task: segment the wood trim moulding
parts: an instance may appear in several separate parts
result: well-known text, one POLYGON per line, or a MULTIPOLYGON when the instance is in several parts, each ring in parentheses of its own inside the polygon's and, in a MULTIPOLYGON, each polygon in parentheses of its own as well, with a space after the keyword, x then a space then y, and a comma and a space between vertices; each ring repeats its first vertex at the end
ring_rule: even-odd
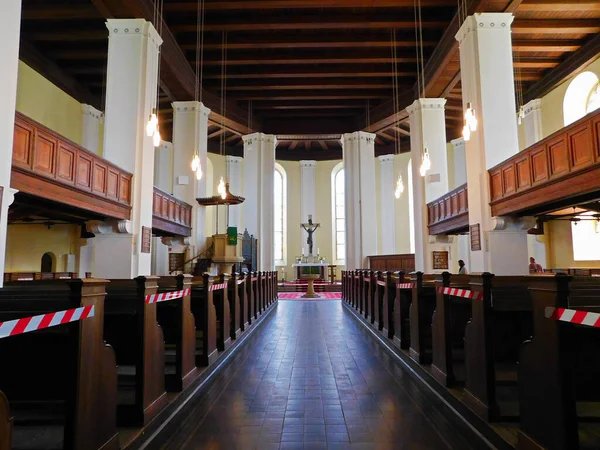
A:
POLYGON ((95 154, 87 150, 21 113, 16 111, 13 146, 11 187, 23 192, 118 219, 129 219, 131 207, 131 191, 133 175, 95 154))
POLYGON ((466 231, 469 225, 468 206, 468 191, 467 184, 465 183, 437 199, 427 204, 428 214, 428 226, 430 235, 448 234, 453 232, 466 231))
POLYGON ((489 170, 490 193, 492 216, 519 214, 556 201, 600 191, 600 110, 587 115, 578 121, 556 132, 489 170))
POLYGON ((187 237, 191 236, 191 230, 192 206, 159 189, 160 188, 154 187, 153 196, 153 219, 152 228, 170 234, 187 237))

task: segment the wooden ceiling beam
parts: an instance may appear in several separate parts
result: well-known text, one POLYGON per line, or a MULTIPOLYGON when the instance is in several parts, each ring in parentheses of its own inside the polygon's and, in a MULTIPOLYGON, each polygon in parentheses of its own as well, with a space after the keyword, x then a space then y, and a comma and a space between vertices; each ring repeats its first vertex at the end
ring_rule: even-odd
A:
POLYGON ((402 134, 406 136, 410 136, 410 131, 405 129, 398 126, 394 126, 390 128, 392 129, 398 133, 402 134))
POLYGON ((255 110, 277 110, 281 111, 290 110, 321 110, 325 109, 330 110, 340 109, 347 110, 357 110, 364 109, 364 105, 346 106, 348 105, 337 105, 334 104, 330 105, 324 105, 320 106, 310 105, 276 105, 270 106, 254 107, 255 110))
POLYGON ((600 33, 600 21, 597 19, 560 19, 562 20, 550 19, 524 20, 519 19, 514 21, 511 30, 513 35, 526 34, 549 34, 553 35, 560 34, 591 34, 600 33))
POLYGON ((237 140, 242 138, 238 135, 235 134, 225 139, 224 143, 226 143, 226 144, 237 140))
POLYGON ((600 11, 600 3, 596 0, 579 0, 575 1, 561 0, 527 0, 526 2, 521 4, 518 11, 525 12, 579 12, 584 11, 588 12, 595 11, 600 11))
POLYGON ((243 86, 227 86, 226 91, 260 91, 271 90, 275 91, 282 90, 301 90, 324 89, 330 90, 343 89, 355 89, 359 90, 368 89, 391 89, 392 85, 391 81, 388 83, 370 83, 366 82, 347 84, 323 84, 319 83, 309 84, 271 85, 243 86))
POLYGON ((591 63, 597 59, 600 54, 600 33, 591 39, 581 47, 578 51, 573 53, 545 76, 535 83, 524 92, 523 96, 525 104, 531 100, 542 97, 568 78, 584 70, 591 63))
MULTIPOLYGON (((305 18, 299 17, 294 22, 275 21, 266 15, 266 20, 245 20, 238 23, 232 20, 220 23, 208 22, 203 29, 206 31, 254 31, 263 32, 266 30, 272 31, 279 30, 344 30, 351 29, 355 30, 362 29, 414 29, 414 21, 367 20, 363 17, 344 18, 336 16, 337 20, 318 22, 311 18, 305 18)), ((191 25, 177 25, 170 28, 174 33, 190 32, 196 32, 196 24, 191 25)), ((444 21, 424 21, 422 25, 424 29, 431 28, 443 28, 448 24, 444 21)))
POLYGON ((62 20, 85 19, 97 19, 101 17, 98 11, 90 4, 82 3, 84 4, 71 4, 67 6, 53 5, 48 6, 30 5, 25 5, 22 12, 21 20, 62 20))
POLYGON ((323 150, 327 150, 329 149, 327 143, 323 140, 319 140, 318 142, 321 147, 323 150))
POLYGON ((227 130, 223 128, 220 129, 212 133, 207 136, 207 139, 212 139, 221 135, 225 133, 227 130))
POLYGON ((519 59, 514 61, 512 65, 516 68, 521 68, 542 69, 553 68, 559 65, 560 61, 549 59, 535 58, 537 59, 519 59))
MULTIPOLYGON (((269 58, 233 59, 229 58, 227 61, 227 66, 246 66, 269 65, 310 65, 321 64, 325 65, 338 64, 385 64, 393 62, 392 57, 364 57, 330 58, 317 58, 309 56, 305 57, 269 58)), ((204 66, 222 66, 222 59, 205 59, 203 62, 204 66)), ((409 63, 413 64, 417 62, 417 57, 396 57, 397 63, 409 63)), ((82 55, 86 52, 77 52, 79 57, 86 57, 82 55)), ((61 52, 64 54, 75 54, 75 52, 61 52)))
POLYGON ((311 99, 328 100, 354 100, 361 99, 365 100, 383 99, 389 98, 389 93, 381 93, 363 94, 355 95, 354 93, 337 95, 330 95, 326 92, 322 93, 317 92, 313 93, 309 93, 297 94, 293 92, 286 95, 272 95, 274 96, 254 94, 241 95, 234 97, 238 100, 250 100, 254 101, 267 100, 307 100, 311 99))
POLYGON ((298 144, 299 141, 292 141, 289 147, 289 150, 294 150, 298 144))
MULTIPOLYGON (((390 77, 394 75, 393 70, 374 70, 370 72, 366 71, 368 67, 357 68, 356 66, 349 67, 336 66, 335 68, 319 67, 313 67, 305 69, 298 67, 289 68, 281 67, 274 69, 257 66, 252 68, 252 72, 248 72, 248 68, 244 68, 242 73, 227 73, 226 77, 228 80, 239 79, 245 80, 252 79, 256 79, 263 80, 267 79, 314 78, 360 78, 383 77, 390 77)), ((398 77, 407 77, 412 78, 416 77, 416 71, 397 72, 398 77)), ((203 79, 222 79, 221 73, 209 73, 204 75, 203 79)))
MULTIPOLYGON (((300 0, 230 1, 215 0, 203 3, 206 11, 239 11, 262 10, 317 9, 321 10, 332 9, 367 8, 412 8, 414 4, 413 0, 300 0)), ((197 5, 192 2, 167 2, 164 7, 165 11, 170 12, 191 12, 196 11, 197 5)), ((451 7, 456 5, 451 1, 447 0, 421 0, 421 7, 446 6, 451 7)))
MULTIPOLYGON (((253 50, 258 48, 263 49, 296 49, 303 48, 316 49, 339 48, 384 48, 388 49, 392 46, 386 36, 382 36, 382 40, 339 40, 329 40, 325 37, 321 40, 312 39, 308 40, 299 38, 284 39, 273 37, 268 40, 254 40, 251 42, 228 42, 225 49, 232 50, 253 50)), ((222 43, 204 43, 204 50, 222 50, 222 43)), ((396 47, 403 47, 414 48, 415 42, 399 40, 396 43, 396 47)), ((196 45, 191 43, 180 46, 185 50, 195 50, 196 45)), ((436 45, 436 41, 426 41, 422 43, 424 47, 432 47, 436 45)))
POLYGON ((108 40, 108 28, 104 31, 86 30, 73 30, 65 31, 53 30, 52 32, 38 31, 30 32, 26 33, 27 39, 31 41, 64 42, 96 41, 108 40))
POLYGON ((394 142, 398 140, 397 137, 393 136, 389 134, 384 131, 383 131, 378 134, 381 136, 389 140, 395 141, 394 142))
POLYGON ((516 40, 518 41, 513 41, 512 46, 514 52, 528 53, 531 52, 572 52, 578 50, 581 46, 580 41, 574 40, 540 40, 522 41, 516 40))

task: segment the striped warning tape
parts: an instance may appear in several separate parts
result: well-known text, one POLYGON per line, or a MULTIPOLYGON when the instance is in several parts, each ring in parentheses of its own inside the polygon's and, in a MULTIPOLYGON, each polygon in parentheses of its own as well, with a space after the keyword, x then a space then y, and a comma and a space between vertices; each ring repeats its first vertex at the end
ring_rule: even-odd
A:
POLYGON ((471 299, 480 300, 483 298, 483 292, 477 292, 469 290, 461 289, 446 287, 436 288, 437 293, 442 293, 446 295, 471 299))
POLYGON ((371 282, 371 278, 368 277, 364 277, 364 281, 367 282, 371 282))
POLYGON ((600 328, 600 314, 592 312, 582 311, 562 308, 550 307, 545 307, 545 314, 546 318, 554 319, 560 321, 578 324, 587 326, 600 328))
POLYGON ((145 303, 150 304, 172 300, 180 298, 190 294, 191 290, 189 289, 184 289, 184 290, 148 295, 145 298, 145 303))
POLYGON ((386 282, 384 281, 377 281, 377 284, 381 286, 385 286, 386 284, 386 282))
POLYGON ((252 279, 251 277, 251 282, 258 281, 258 277, 253 277, 252 279))
POLYGON ((397 289, 411 289, 414 287, 414 283, 408 282, 410 283, 397 283, 396 286, 397 289))
POLYGON ((213 291, 225 289, 227 287, 227 283, 220 283, 218 284, 214 284, 210 286, 209 287, 209 291, 213 291))
POLYGON ((245 279, 240 279, 242 280, 237 280, 237 285, 239 285, 245 282, 245 279))
POLYGON ((357 275, 356 274, 355 279, 359 279, 361 277, 357 275))
POLYGON ((12 320, 4 322, 0 322, 0 339, 8 337, 64 324, 89 318, 95 316, 95 307, 91 305, 83 307, 50 313, 12 320))

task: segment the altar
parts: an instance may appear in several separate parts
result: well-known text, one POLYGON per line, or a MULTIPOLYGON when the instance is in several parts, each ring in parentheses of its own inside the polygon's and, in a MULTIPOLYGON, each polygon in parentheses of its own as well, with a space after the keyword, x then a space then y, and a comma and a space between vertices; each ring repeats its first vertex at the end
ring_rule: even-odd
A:
POLYGON ((304 262, 300 263, 296 263, 292 265, 298 274, 298 278, 302 280, 307 280, 308 284, 307 290, 306 294, 301 297, 303 298, 319 298, 319 295, 316 294, 314 290, 314 280, 322 278, 322 274, 326 269, 328 265, 326 262, 304 262))

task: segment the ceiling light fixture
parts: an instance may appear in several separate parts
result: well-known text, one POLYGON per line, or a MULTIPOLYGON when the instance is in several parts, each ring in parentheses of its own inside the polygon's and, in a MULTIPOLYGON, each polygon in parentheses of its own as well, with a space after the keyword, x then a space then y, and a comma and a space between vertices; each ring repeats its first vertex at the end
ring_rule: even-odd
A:
POLYGON ((397 181, 396 186, 395 192, 394 194, 396 199, 399 199, 402 194, 404 191, 404 186, 403 182, 402 175, 400 174, 397 181))
MULTIPOLYGON (((197 104, 202 98, 202 78, 203 56, 204 6, 203 0, 198 0, 197 5, 197 12, 196 47, 195 70, 195 86, 194 99, 197 104)), ((195 148, 191 164, 191 168, 195 175, 197 180, 201 180, 203 175, 202 166, 198 150, 195 148)), ((196 132, 198 132, 198 124, 196 119, 195 122, 196 132)))

